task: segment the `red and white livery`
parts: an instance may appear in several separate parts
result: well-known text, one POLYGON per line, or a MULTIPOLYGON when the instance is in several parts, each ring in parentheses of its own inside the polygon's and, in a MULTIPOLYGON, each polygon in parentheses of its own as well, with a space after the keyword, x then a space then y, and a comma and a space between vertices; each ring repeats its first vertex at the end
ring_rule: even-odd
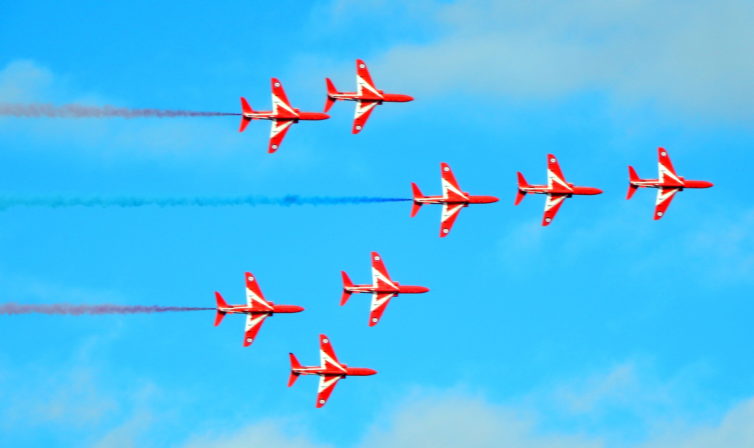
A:
POLYGON ((422 286, 401 285, 391 279, 387 271, 381 256, 376 252, 371 252, 372 268, 372 277, 373 281, 371 285, 354 285, 350 279, 346 272, 342 271, 343 287, 343 292, 340 304, 341 306, 345 305, 350 297, 352 293, 370 293, 373 295, 371 303, 369 321, 369 326, 374 326, 378 324, 391 299, 401 293, 406 294, 427 293, 429 289, 422 286))
POLYGON ((601 194, 603 191, 597 188, 576 186, 566 181, 558 162, 556 158, 553 154, 548 154, 547 159, 547 175, 548 181, 547 185, 529 185, 521 172, 517 172, 518 182, 518 191, 514 204, 519 205, 527 193, 547 195, 544 214, 542 222, 542 226, 547 226, 552 222, 565 199, 577 195, 594 195, 601 194))
POLYGON ((673 166, 668 153, 664 148, 660 147, 658 150, 658 179, 640 179, 632 165, 628 167, 629 173, 629 188, 627 194, 627 199, 631 199, 638 188, 657 188, 657 193, 656 204, 654 212, 654 220, 659 220, 664 216, 672 200, 676 193, 687 188, 709 188, 714 185, 708 181, 688 180, 678 175, 673 166))
POLYGON ((407 95, 386 93, 376 88, 364 61, 356 59, 356 73, 357 92, 338 92, 332 81, 326 77, 327 93, 327 97, 324 112, 328 112, 334 103, 339 100, 352 101, 356 101, 355 115, 352 130, 353 135, 361 132, 374 108, 379 105, 385 102, 408 102, 413 101, 412 97, 407 95))
POLYGON ((441 163, 441 172, 442 196, 424 196, 418 186, 414 183, 411 184, 413 195, 413 204, 410 217, 415 217, 423 204, 442 204, 442 208, 440 232, 440 237, 446 237, 449 233, 461 210, 471 204, 484 204, 497 202, 499 199, 493 196, 473 196, 461 189, 450 167, 447 163, 441 163))
POLYGON ((299 108, 294 108, 290 103, 286 95, 282 85, 278 79, 272 77, 271 81, 272 93, 272 111, 254 111, 245 98, 241 97, 242 115, 239 132, 243 132, 253 119, 272 120, 271 132, 268 149, 269 154, 275 152, 280 146, 291 125, 301 120, 321 120, 328 119, 329 115, 325 113, 313 112, 301 112, 299 108))
POLYGON ((228 305, 219 292, 215 292, 217 307, 217 312, 214 325, 218 327, 226 314, 245 314, 247 315, 244 337, 243 346, 250 346, 255 339, 258 332, 266 318, 277 313, 297 313, 304 310, 302 306, 288 305, 277 305, 265 299, 255 277, 250 272, 245 272, 246 290, 246 305, 228 305))
POLYGON ((291 371, 288 384, 288 388, 292 386, 300 375, 319 375, 320 378, 316 403, 316 408, 321 408, 326 404, 338 381, 348 376, 367 376, 377 374, 376 370, 368 368, 354 367, 350 367, 343 363, 339 362, 329 339, 326 335, 320 334, 320 357, 321 361, 320 366, 302 366, 293 353, 289 353, 291 365, 291 371))

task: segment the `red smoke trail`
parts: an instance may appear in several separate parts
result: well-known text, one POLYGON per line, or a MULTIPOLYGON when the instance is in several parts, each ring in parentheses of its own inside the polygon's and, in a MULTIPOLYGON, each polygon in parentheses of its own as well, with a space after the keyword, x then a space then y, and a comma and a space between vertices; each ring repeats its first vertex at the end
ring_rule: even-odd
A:
POLYGON ((50 104, 0 104, 0 116, 8 116, 28 118, 42 117, 51 118, 106 118, 110 117, 131 118, 153 117, 160 118, 185 117, 228 116, 239 116, 239 113, 210 112, 178 110, 144 109, 133 109, 110 106, 88 106, 72 104, 57 106, 50 104))
POLYGON ((43 314, 72 315, 93 314, 124 314, 147 313, 176 312, 214 310, 216 308, 192 307, 156 306, 127 306, 107 304, 97 305, 47 304, 49 305, 28 305, 9 303, 0 305, 0 314, 14 315, 17 314, 30 314, 34 313, 43 314))

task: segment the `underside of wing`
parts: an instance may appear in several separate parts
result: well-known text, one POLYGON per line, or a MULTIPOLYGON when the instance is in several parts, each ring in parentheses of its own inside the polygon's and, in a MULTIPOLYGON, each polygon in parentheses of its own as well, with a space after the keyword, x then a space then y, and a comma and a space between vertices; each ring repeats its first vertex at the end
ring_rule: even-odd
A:
POLYGON ((566 195, 547 195, 547 198, 545 204, 544 216, 543 217, 542 226, 548 226, 552 221, 555 217, 559 210, 562 204, 568 196, 566 195))
POLYGON ((356 61, 356 69, 357 73, 356 77, 357 87, 357 95, 368 98, 379 99, 383 97, 375 86, 367 67, 364 61, 360 59, 356 61))
POLYGON ((246 325, 245 330, 244 341, 243 345, 246 347, 251 345, 254 341, 264 321, 269 315, 266 314, 249 313, 251 314, 247 314, 246 325))
POLYGON ((441 163, 441 178, 443 198, 453 201, 464 201, 468 199, 468 197, 461 189, 456 179, 450 166, 446 163, 441 163))
POLYGON ((352 131, 353 134, 357 134, 362 131, 373 110, 380 103, 372 101, 356 101, 355 114, 352 131))
POLYGON ((547 165, 547 170, 548 188, 560 188, 564 189, 569 190, 571 189, 564 176, 557 159, 553 154, 548 154, 547 165))
POLYGON ((282 85, 278 79, 274 78, 272 80, 272 104, 273 114, 294 117, 297 115, 295 110, 291 105, 284 90, 282 85))
POLYGON ((372 274, 373 286, 380 288, 396 288, 395 283, 391 279, 385 266, 382 257, 376 252, 371 252, 372 268, 372 274))
POLYGON ((321 367, 331 369, 337 369, 345 371, 341 364, 338 360, 331 343, 330 339, 326 335, 322 334, 320 336, 320 355, 321 367))
POLYGON ((440 233, 440 237, 444 237, 449 234, 461 210, 465 205, 461 203, 443 203, 442 209, 441 222, 440 233))
POLYGON ((382 316, 390 301, 396 295, 393 293, 374 293, 373 296, 370 309, 369 326, 374 326, 378 324, 382 316))
POLYGON ((671 202, 675 195, 681 189, 675 188, 658 188, 657 193, 656 204, 654 214, 654 220, 658 220, 662 218, 665 214, 671 202))
POLYGON ((248 306, 255 310, 268 311, 272 311, 273 309, 269 302, 265 299, 257 280, 253 274, 249 272, 244 273, 245 274, 247 307, 248 306))
POLYGON ((658 150, 658 177, 661 183, 682 186, 683 182, 677 174, 673 166, 668 153, 664 148, 660 147, 658 150))
POLYGON ((334 389, 337 383, 340 379, 344 378, 344 375, 321 375, 320 378, 317 397, 316 406, 317 408, 321 408, 326 404, 334 389))
POLYGON ((269 143, 268 152, 271 153, 275 152, 280 146, 287 132, 290 127, 294 122, 291 120, 272 120, 271 131, 269 143))

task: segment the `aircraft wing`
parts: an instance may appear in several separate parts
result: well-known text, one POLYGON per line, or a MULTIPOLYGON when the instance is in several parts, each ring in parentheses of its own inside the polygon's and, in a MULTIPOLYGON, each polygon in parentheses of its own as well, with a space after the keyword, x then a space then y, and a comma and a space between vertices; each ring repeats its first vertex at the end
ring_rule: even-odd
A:
POLYGON ((339 362, 329 339, 326 335, 322 334, 320 336, 320 350, 321 368, 334 368, 343 370, 345 374, 345 370, 340 362, 339 362))
POLYGON ((291 105, 280 81, 273 77, 271 81, 272 97, 272 105, 273 113, 279 116, 286 116, 292 118, 294 118, 298 116, 295 109, 291 105))
POLYGON ((547 165, 547 170, 548 188, 559 187, 567 190, 571 190, 570 186, 566 181, 558 162, 557 158, 552 154, 548 154, 547 165))
POLYGON ((336 385, 339 380, 343 379, 346 375, 333 375, 328 374, 320 376, 316 405, 317 408, 321 408, 326 404, 336 385))
POLYGON ((376 252, 371 252, 372 266, 372 272, 373 286, 385 288, 398 288, 391 279, 387 271, 381 256, 376 252))
POLYGON ((295 121, 289 120, 271 120, 271 131, 268 149, 268 153, 274 153, 280 146, 288 130, 295 121))
POLYGON ((548 195, 545 204, 544 218, 543 216, 542 226, 548 226, 552 221, 558 212, 559 209, 567 197, 567 195, 548 195))
POLYGON ((663 187, 657 189, 657 194, 656 205, 654 215, 654 220, 658 220, 662 218, 665 214, 672 200, 675 195, 681 189, 677 188, 667 188, 663 187))
POLYGON ((357 86, 357 94, 363 97, 373 99, 381 99, 382 95, 376 87, 373 81, 366 65, 363 60, 357 59, 356 62, 356 68, 357 74, 356 78, 357 86))
POLYGON ((245 331, 243 347, 249 347, 254 341, 258 332, 262 325, 264 321, 268 316, 268 314, 247 314, 245 331))
POLYGON ((671 161, 668 153, 664 148, 660 147, 658 150, 658 177, 661 183, 683 186, 683 182, 676 173, 671 161))
POLYGON ((354 120, 352 131, 353 134, 358 134, 362 130, 375 107, 380 103, 372 101, 364 102, 360 101, 356 101, 355 115, 354 120))
POLYGON ((256 279, 252 273, 246 271, 245 276, 247 305, 253 309, 258 310, 263 310, 272 311, 273 307, 264 297, 260 287, 256 279))
POLYGON ((468 196, 462 191, 450 167, 447 163, 441 163, 441 178, 443 197, 445 199, 453 201, 464 201, 468 200, 468 196))
POLYGON ((460 203, 443 203, 441 219, 440 237, 444 237, 449 234, 451 229, 461 210, 466 204, 460 203))
POLYGON ((393 293, 373 293, 373 296, 370 309, 369 326, 374 326, 378 324, 382 316, 390 301, 397 294, 393 293))

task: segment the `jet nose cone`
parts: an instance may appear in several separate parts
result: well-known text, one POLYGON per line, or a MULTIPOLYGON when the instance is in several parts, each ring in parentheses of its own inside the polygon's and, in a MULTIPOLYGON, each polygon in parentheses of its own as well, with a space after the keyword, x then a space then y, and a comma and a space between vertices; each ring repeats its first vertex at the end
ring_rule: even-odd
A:
POLYGON ((430 289, 426 287, 421 286, 417 288, 417 291, 420 293, 426 293, 430 291, 430 289))
POLYGON ((301 312, 305 310, 304 307, 300 306, 291 306, 291 312, 298 313, 296 312, 301 312))
POLYGON ((710 182, 704 181, 703 180, 702 186, 703 184, 703 188, 709 188, 714 186, 714 184, 710 182))
POLYGON ((488 196, 487 198, 487 202, 490 203, 494 203, 499 201, 499 198, 498 198, 494 196, 488 196))
POLYGON ((405 98, 404 101, 409 102, 413 101, 414 99, 413 97, 408 95, 404 95, 405 98))
POLYGON ((364 374, 368 376, 369 375, 374 375, 378 373, 375 369, 367 368, 364 369, 364 374))

